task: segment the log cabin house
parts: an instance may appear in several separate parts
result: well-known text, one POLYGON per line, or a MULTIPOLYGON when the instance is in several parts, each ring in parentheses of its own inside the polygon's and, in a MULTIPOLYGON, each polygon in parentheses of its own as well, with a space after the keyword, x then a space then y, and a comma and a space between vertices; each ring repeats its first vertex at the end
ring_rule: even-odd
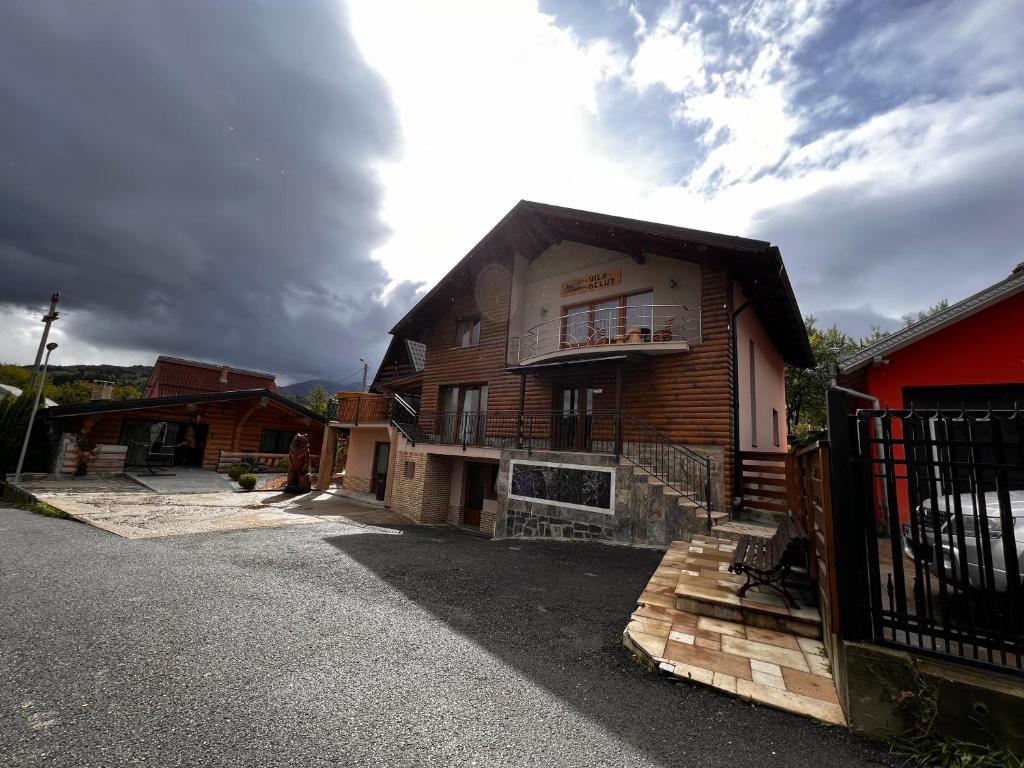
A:
POLYGON ((110 400, 109 388, 95 387, 91 402, 50 408, 44 411, 57 445, 53 471, 58 474, 74 470, 77 438, 86 431, 100 448, 97 460, 103 455, 105 446, 120 446, 123 450, 106 452, 125 456, 122 467, 112 468, 103 460, 97 466, 111 472, 124 468, 188 466, 222 471, 245 455, 261 459, 272 467, 282 462, 297 431, 309 434, 312 447, 319 447, 323 437, 326 418, 277 393, 274 375, 224 366, 159 356, 140 400, 110 400))
MULTIPOLYGON (((339 393, 339 418, 328 425, 323 454, 328 456, 340 431, 350 431, 343 487, 374 496, 419 522, 471 526, 490 536, 551 536, 659 546, 726 522, 742 502, 746 482, 736 470, 740 455, 783 457, 787 446, 784 365, 813 365, 803 321, 778 248, 766 242, 521 201, 391 329, 393 340, 369 393, 339 393)), ((778 498, 767 498, 767 512, 786 512, 778 498)), ((320 476, 321 488, 332 480, 327 469, 320 476)))

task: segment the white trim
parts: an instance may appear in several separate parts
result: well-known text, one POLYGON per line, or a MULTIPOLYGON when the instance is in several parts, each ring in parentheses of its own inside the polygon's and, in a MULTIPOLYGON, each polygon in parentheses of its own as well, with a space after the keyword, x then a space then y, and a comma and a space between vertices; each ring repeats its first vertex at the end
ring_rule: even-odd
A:
POLYGON ((615 515, 615 496, 616 468, 608 467, 517 459, 511 459, 509 469, 509 489, 508 498, 534 503, 539 503, 564 508, 575 509, 611 515, 615 515), (602 472, 611 475, 609 500, 611 507, 606 508, 562 502, 534 497, 527 497, 511 493, 513 473, 516 465, 523 465, 549 467, 563 469, 576 469, 588 471, 602 472))

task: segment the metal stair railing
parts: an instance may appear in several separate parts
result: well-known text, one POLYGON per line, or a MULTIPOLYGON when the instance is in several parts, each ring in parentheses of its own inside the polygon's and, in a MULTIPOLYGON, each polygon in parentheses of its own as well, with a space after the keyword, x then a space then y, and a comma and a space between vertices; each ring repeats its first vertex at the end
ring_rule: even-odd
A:
POLYGON ((712 510, 712 465, 711 458, 678 443, 642 420, 620 411, 619 416, 619 455, 648 473, 706 512, 708 530, 713 527, 712 510))

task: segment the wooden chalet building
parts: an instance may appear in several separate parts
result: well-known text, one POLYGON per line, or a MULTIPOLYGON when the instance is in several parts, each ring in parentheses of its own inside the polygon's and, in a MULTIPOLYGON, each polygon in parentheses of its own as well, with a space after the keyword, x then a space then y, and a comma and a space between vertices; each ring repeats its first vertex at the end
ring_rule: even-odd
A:
MULTIPOLYGON (((47 408, 44 413, 57 444, 54 472, 61 473, 74 468, 77 442, 85 433, 99 446, 98 460, 106 452, 124 456, 120 468, 187 466, 223 470, 243 455, 252 455, 273 463, 285 455, 296 432, 308 433, 313 446, 321 445, 326 418, 277 393, 274 375, 206 363, 159 356, 140 400, 111 400, 108 387, 94 387, 94 399, 87 403, 47 408)), ((102 460, 98 465, 109 471, 111 463, 102 460)))
POLYGON ((339 420, 329 424, 325 452, 339 430, 351 430, 344 487, 374 494, 395 509, 421 522, 469 525, 493 536, 548 536, 595 539, 662 546, 729 518, 745 487, 735 469, 740 451, 780 457, 786 450, 784 363, 807 367, 813 362, 802 319, 777 247, 765 242, 521 201, 392 329, 393 342, 374 380, 374 394, 339 393, 339 420))

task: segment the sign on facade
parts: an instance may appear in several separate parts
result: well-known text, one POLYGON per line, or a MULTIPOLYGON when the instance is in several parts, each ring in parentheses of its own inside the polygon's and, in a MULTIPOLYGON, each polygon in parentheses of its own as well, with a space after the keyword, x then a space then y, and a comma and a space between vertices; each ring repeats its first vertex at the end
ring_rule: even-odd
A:
POLYGON ((566 297, 604 289, 619 285, 621 281, 621 267, 613 267, 606 269, 593 271, 561 282, 561 296, 566 297))

